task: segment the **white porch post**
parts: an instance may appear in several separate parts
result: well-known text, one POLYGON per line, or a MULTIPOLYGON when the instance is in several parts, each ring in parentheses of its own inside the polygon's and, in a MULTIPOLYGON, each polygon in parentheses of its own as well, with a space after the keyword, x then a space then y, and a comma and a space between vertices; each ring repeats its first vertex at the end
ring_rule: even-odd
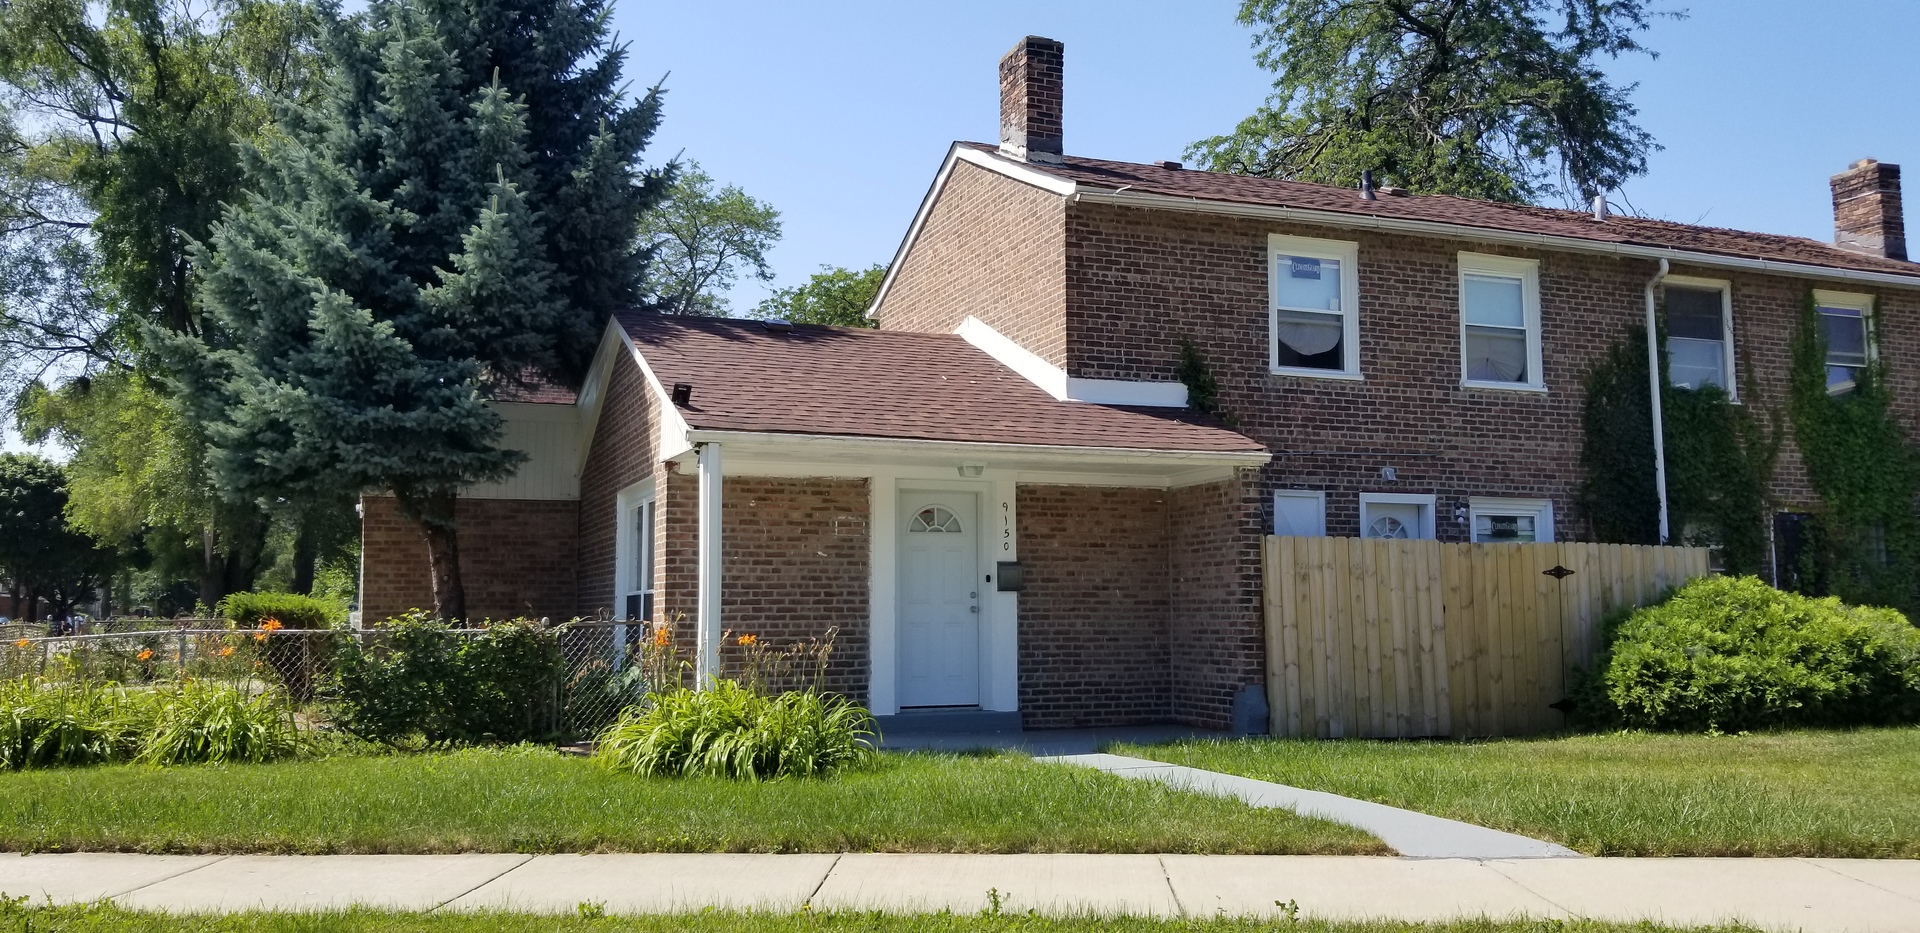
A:
POLYGON ((696 680, 698 689, 710 689, 720 675, 719 652, 723 629, 721 622, 721 587, 722 565, 721 517, 723 472, 721 444, 709 442, 698 446, 698 502, 697 589, 696 606, 697 640, 696 680))

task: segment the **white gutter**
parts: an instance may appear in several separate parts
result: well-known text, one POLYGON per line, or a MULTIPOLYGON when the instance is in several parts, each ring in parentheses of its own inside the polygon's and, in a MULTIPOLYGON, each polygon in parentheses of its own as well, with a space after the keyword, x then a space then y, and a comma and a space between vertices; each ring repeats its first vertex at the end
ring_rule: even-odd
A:
POLYGON ((863 454, 895 453, 980 458, 1021 458, 1058 461, 1083 467, 1106 464, 1161 462, 1203 466, 1261 466, 1271 460, 1272 454, 1266 450, 1212 451, 989 443, 795 433, 693 429, 686 434, 689 445, 726 443, 736 445, 758 443, 805 447, 851 448, 863 454))
POLYGON ((1489 242, 1517 246, 1653 260, 1663 259, 1685 264, 1920 288, 1920 272, 1905 274, 1841 269, 1815 265, 1726 256, 1671 248, 1606 242, 1569 237, 1506 231, 1466 225, 1277 206, 1242 204, 1137 192, 1079 188, 1070 197, 1076 202, 1237 216, 1489 242))
POLYGON ((1658 543, 1663 545, 1668 542, 1670 535, 1664 444, 1662 402, 1662 383, 1657 333, 1655 289, 1669 273, 1669 261, 1663 258, 1659 260, 1658 272, 1645 284, 1645 316, 1654 460, 1654 478, 1658 503, 1658 543))

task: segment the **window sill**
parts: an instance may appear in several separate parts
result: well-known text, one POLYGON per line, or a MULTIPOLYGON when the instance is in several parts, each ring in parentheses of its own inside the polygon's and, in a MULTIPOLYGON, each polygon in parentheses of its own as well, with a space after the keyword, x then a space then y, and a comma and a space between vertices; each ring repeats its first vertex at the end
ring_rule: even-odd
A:
POLYGON ((1544 386, 1508 383, 1472 381, 1468 380, 1461 383, 1462 387, 1469 390, 1485 390, 1545 396, 1549 390, 1544 386))
POLYGON ((1283 367, 1271 367, 1270 375, 1302 378, 1336 380, 1356 382, 1365 381, 1361 373, 1354 372, 1283 367))

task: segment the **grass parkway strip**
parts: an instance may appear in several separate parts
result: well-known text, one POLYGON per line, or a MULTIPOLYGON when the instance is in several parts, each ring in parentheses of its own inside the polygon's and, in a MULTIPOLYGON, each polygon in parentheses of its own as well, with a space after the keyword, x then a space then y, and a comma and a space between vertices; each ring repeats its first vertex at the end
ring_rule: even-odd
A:
POLYGON ((691 778, 649 779, 610 771, 588 760, 525 746, 415 755, 341 755, 318 760, 169 769, 122 765, 0 773, 0 850, 176 853, 807 852, 1387 854, 1385 845, 1362 831, 1324 821, 1070 767, 1039 764, 1022 755, 883 754, 876 767, 821 780, 754 782, 691 778))
POLYGON ((1920 728, 1765 733, 1729 736, 1621 734, 1474 742, 1283 741, 1197 742, 1114 747, 1113 752, 1364 799, 1559 843, 1585 854, 1615 856, 1781 856, 1887 858, 1920 858, 1920 728))

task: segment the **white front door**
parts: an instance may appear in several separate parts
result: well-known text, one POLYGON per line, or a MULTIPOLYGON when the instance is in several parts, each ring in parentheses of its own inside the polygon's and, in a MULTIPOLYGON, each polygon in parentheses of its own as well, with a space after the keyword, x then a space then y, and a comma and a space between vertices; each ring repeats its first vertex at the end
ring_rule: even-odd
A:
POLYGON ((902 492, 898 515, 900 520, 898 662, 898 704, 902 707, 978 706, 979 702, 979 624, 982 593, 978 571, 977 496, 972 493, 902 492))
POLYGON ((1428 539, 1434 538, 1433 504, 1430 497, 1380 494, 1373 495, 1361 494, 1361 537, 1368 538, 1428 539))

